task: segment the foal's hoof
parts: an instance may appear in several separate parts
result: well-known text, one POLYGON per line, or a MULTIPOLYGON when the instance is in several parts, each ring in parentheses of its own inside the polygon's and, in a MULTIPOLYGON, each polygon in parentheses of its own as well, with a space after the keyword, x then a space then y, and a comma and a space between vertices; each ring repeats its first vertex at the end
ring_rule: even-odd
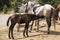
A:
POLYGON ((28 34, 27 37, 29 37, 28 34))
POLYGON ((49 34, 50 34, 50 32, 46 33, 49 34))
POLYGON ((11 38, 14 39, 14 37, 11 38))
POLYGON ((25 37, 24 33, 23 36, 25 37))
POLYGON ((8 35, 9 39, 11 39, 10 35, 9 37, 8 35))
POLYGON ((8 38, 11 39, 11 37, 8 38))

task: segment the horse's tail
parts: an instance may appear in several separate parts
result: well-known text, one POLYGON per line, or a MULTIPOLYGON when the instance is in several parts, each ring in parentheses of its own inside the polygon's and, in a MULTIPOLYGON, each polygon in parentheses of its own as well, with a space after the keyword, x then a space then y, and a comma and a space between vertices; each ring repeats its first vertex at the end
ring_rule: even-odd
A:
POLYGON ((53 20, 54 30, 56 30, 56 27, 55 22, 56 24, 55 19, 55 9, 53 8, 51 8, 51 11, 53 19, 51 20, 53 20))
POLYGON ((9 26, 9 21, 11 18, 11 16, 10 16, 7 21, 7 26, 9 26))

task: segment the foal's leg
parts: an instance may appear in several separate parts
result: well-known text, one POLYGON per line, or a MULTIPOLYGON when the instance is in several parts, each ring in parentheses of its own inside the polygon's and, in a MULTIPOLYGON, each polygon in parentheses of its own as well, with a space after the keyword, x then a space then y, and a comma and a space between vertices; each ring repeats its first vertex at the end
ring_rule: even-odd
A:
POLYGON ((23 35, 25 38, 25 29, 24 27, 23 35))
POLYGON ((11 29, 11 25, 10 24, 9 30, 9 34, 8 35, 9 39, 11 39, 10 34, 11 29))
POLYGON ((51 24, 51 19, 48 19, 47 17, 46 21, 48 26, 48 34, 50 34, 50 30, 51 24))
POLYGON ((15 27, 11 24, 9 28, 9 35, 8 33, 9 39, 11 39, 11 36, 13 29, 11 28, 15 27))
POLYGON ((29 23, 27 23, 25 27, 26 31, 27 38, 28 36, 29 38, 28 33, 29 23))
POLYGON ((11 26, 9 28, 9 34, 8 35, 10 39, 12 37, 12 39, 14 39, 13 34, 13 29, 15 25, 15 23, 11 23, 11 26), (11 33, 11 34, 10 35, 10 33, 11 33), (11 37, 10 37, 10 36, 11 36, 11 37))
POLYGON ((28 33, 29 23, 26 23, 25 28, 23 32, 23 36, 25 37, 25 32, 28 38, 28 33))
POLYGON ((33 28, 34 20, 31 25, 30 31, 29 32, 33 31, 32 30, 32 26, 33 28))

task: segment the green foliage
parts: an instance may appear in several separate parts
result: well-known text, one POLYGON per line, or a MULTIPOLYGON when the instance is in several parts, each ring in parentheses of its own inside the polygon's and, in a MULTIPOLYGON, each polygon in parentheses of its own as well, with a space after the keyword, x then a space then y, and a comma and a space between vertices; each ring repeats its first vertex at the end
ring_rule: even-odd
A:
POLYGON ((10 7, 15 8, 16 5, 17 7, 17 5, 22 3, 22 0, 0 0, 0 10, 3 10, 4 5, 5 5, 9 8, 10 7))
POLYGON ((7 5, 5 6, 10 7, 10 1, 8 0, 0 0, 0 10, 3 10, 4 5, 7 5))
POLYGON ((41 4, 53 4, 55 2, 51 0, 39 0, 38 2, 41 4))
POLYGON ((13 8, 17 7, 16 6, 21 4, 22 2, 22 0, 13 0, 9 2, 11 3, 11 6, 13 8))
POLYGON ((14 13, 18 5, 21 5, 22 1, 23 0, 12 0, 11 2, 10 0, 11 6, 14 10, 14 13))
POLYGON ((41 4, 50 4, 54 6, 55 8, 60 2, 60 0, 39 0, 38 2, 41 4))
POLYGON ((53 6, 56 8, 57 6, 60 2, 60 0, 55 0, 55 2, 53 6))
MULTIPOLYGON (((25 3, 26 0, 0 0, 0 10, 6 10, 10 7, 12 7, 14 9, 19 5, 22 3, 25 3)), ((37 1, 41 4, 48 4, 46 3, 53 5, 55 8, 60 2, 60 0, 35 0, 37 1)))
POLYGON ((3 10, 4 14, 8 13, 7 12, 7 7, 8 6, 4 5, 3 10))
POLYGON ((11 7, 14 8, 15 8, 16 4, 17 4, 17 0, 12 0, 11 3, 11 7))

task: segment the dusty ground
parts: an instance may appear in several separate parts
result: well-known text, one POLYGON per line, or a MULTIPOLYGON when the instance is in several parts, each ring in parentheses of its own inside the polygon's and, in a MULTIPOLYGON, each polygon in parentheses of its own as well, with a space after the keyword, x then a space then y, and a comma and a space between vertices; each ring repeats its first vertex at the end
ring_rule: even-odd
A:
MULTIPOLYGON (((25 37, 24 38, 22 33, 23 33, 23 29, 24 27, 20 29, 20 32, 17 32, 16 26, 14 30, 14 38, 16 38, 14 40, 60 40, 60 25, 56 24, 56 30, 55 31, 53 25, 52 25, 50 30, 51 30, 50 34, 47 34, 47 26, 39 29, 39 32, 36 32, 36 30, 32 30, 32 32, 31 33, 29 32, 29 35, 30 37, 25 38, 25 37)), ((0 15, 0 40, 13 40, 8 38, 8 29, 9 27, 6 26, 6 21, 4 21, 4 20, 7 20, 8 17, 4 15, 2 16, 0 15), (3 19, 5 19, 3 20, 3 19), (5 23, 4 22, 5 22, 5 23)), ((39 23, 41 23, 46 21, 43 21, 39 23)), ((35 29, 36 27, 32 28, 35 29)))

